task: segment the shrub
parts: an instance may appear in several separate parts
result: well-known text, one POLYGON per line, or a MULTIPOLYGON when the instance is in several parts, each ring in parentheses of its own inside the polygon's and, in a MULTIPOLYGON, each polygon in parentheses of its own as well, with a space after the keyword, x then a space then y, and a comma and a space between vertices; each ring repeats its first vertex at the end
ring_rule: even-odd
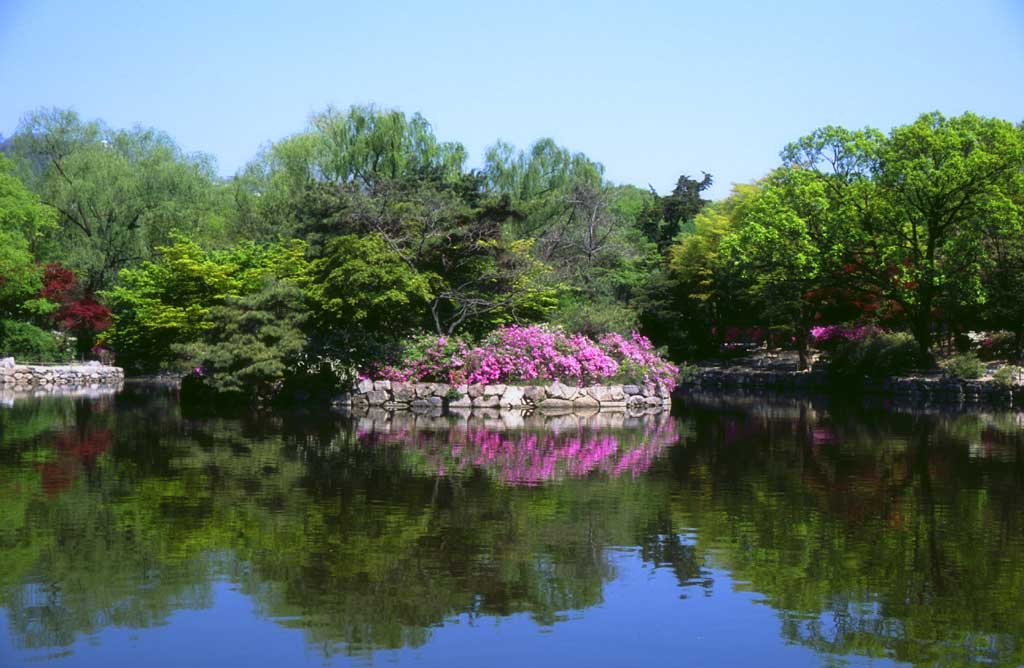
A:
POLYGON ((678 369, 663 359, 654 349, 649 340, 635 332, 627 337, 614 333, 605 334, 596 341, 581 334, 568 334, 561 330, 540 326, 511 326, 498 328, 476 346, 461 338, 426 335, 412 339, 407 343, 399 361, 368 374, 396 381, 434 381, 452 384, 522 382, 557 380, 582 385, 611 380, 622 382, 651 383, 670 389, 677 383, 678 369))
POLYGON ((54 362, 67 361, 67 356, 62 354, 58 339, 54 335, 28 323, 12 320, 2 320, 0 324, 0 352, 4 356, 12 356, 27 363, 36 362, 54 362))
POLYGON ((980 342, 978 353, 980 359, 988 361, 1000 359, 1008 359, 1013 357, 1016 353, 1016 338, 1013 332, 1006 331, 996 331, 989 334, 980 342))
POLYGON ((852 341, 860 341, 873 334, 879 333, 881 330, 872 325, 851 326, 837 325, 813 327, 810 332, 810 338, 815 347, 821 350, 830 351, 836 350, 839 346, 852 341))
POLYGON ((996 370, 993 376, 993 381, 1000 385, 1009 386, 1019 385, 1024 375, 1024 368, 1014 365, 1005 365, 996 370))
POLYGON ((847 339, 837 345, 830 358, 829 370, 833 375, 843 377, 881 377, 898 374, 930 365, 930 360, 923 358, 916 342, 910 334, 879 331, 875 330, 860 338, 847 339))
POLYGON ((986 366, 975 353, 966 353, 953 356, 943 363, 943 367, 947 373, 958 378, 965 379, 975 379, 979 378, 985 374, 987 370, 986 366))

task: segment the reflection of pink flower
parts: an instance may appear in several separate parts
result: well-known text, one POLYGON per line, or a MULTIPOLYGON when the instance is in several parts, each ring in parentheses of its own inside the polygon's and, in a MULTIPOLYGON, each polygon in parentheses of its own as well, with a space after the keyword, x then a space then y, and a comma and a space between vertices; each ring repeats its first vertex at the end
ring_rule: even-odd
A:
POLYGON ((834 432, 829 426, 816 426, 812 432, 812 441, 813 445, 830 445, 838 443, 839 439, 834 432))
POLYGON ((578 428, 564 432, 502 431, 461 424, 440 432, 419 431, 411 433, 407 431, 383 434, 378 432, 357 432, 357 440, 366 445, 390 444, 425 455, 428 468, 440 476, 478 468, 489 472, 504 484, 531 486, 568 477, 582 477, 595 473, 616 477, 627 474, 635 478, 647 470, 664 449, 679 441, 674 420, 650 420, 641 430, 620 430, 605 432, 599 429, 578 428))

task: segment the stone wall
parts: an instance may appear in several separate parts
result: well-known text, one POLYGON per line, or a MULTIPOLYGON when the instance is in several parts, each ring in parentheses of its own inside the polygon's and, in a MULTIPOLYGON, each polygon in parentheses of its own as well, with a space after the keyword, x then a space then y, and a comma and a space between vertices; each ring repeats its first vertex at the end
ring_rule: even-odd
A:
POLYGON ((15 390, 70 388, 78 387, 91 388, 121 384, 124 379, 123 368, 102 365, 98 362, 64 365, 33 365, 17 364, 12 357, 0 359, 0 386, 15 390))
POLYGON ((834 382, 823 369, 803 372, 763 370, 740 367, 711 367, 699 370, 694 377, 687 381, 687 386, 703 390, 739 389, 750 390, 836 392, 859 393, 889 397, 907 402, 926 403, 1018 405, 1024 403, 1024 386, 1002 384, 990 379, 966 380, 938 374, 926 374, 873 380, 834 382))
POLYGON ((578 387, 556 382, 543 385, 522 385, 504 384, 452 386, 440 383, 406 383, 363 380, 358 383, 351 394, 341 398, 338 403, 356 409, 375 407, 430 410, 453 409, 541 410, 547 412, 568 412, 602 410, 667 410, 670 406, 670 395, 667 390, 651 385, 605 385, 578 387))

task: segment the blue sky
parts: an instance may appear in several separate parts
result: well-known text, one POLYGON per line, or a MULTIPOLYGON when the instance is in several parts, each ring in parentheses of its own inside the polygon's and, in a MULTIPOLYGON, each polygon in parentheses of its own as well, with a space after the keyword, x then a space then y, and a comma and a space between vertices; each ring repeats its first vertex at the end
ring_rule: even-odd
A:
POLYGON ((231 175, 267 142, 304 129, 310 114, 330 104, 370 103, 424 113, 441 138, 463 141, 477 166, 485 148, 499 138, 523 147, 546 135, 603 163, 610 180, 669 190, 679 173, 715 175, 714 197, 727 195, 730 183, 754 180, 776 165, 782 145, 824 124, 889 128, 934 108, 951 115, 966 111, 1024 121, 1024 0, 926 1, 909 0, 746 2, 687 1, 577 2, 213 2, 54 2, 46 0, 0 0, 0 134, 11 135, 22 115, 37 106, 67 106, 117 127, 139 123, 168 131, 184 148, 212 153, 222 174, 231 175))

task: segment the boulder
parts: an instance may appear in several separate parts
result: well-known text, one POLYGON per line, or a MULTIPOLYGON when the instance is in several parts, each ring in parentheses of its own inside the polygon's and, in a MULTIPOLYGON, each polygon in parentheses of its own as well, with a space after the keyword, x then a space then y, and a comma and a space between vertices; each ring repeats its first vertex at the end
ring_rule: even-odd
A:
POLYGON ((597 409, 600 405, 599 401, 593 397, 587 394, 581 394, 573 400, 573 407, 579 409, 597 409))
POLYGON ((593 386, 587 389, 587 394, 597 400, 602 404, 616 402, 624 402, 626 396, 623 390, 622 386, 614 385, 609 386, 593 386))
POLYGON ((558 381, 555 381, 545 389, 548 398, 561 399, 571 401, 579 395, 578 388, 568 386, 558 381))
POLYGON ((378 380, 373 382, 373 389, 380 391, 388 391, 392 389, 392 385, 391 381, 387 380, 378 380))
POLYGON ((484 396, 501 396, 505 393, 506 389, 506 385, 502 384, 493 384, 484 386, 483 393, 484 396))
POLYGON ((472 399, 472 406, 475 408, 498 408, 500 405, 500 397, 493 395, 488 396, 479 396, 472 399))
POLYGON ((524 394, 523 388, 515 386, 508 386, 505 390, 501 400, 503 405, 514 407, 520 406, 523 402, 524 394))
POLYGON ((6 357, 1 359, 0 360, 0 368, 14 368, 15 364, 15 359, 12 357, 6 357))
POLYGON ((622 387, 624 394, 629 395, 637 395, 641 394, 641 388, 636 385, 625 385, 622 387))
POLYGON ((389 393, 383 390, 371 390, 365 395, 370 405, 382 405, 389 401, 389 393))
POLYGON ((479 397, 483 396, 485 386, 478 384, 471 384, 473 385, 468 385, 467 392, 471 399, 475 399, 479 397))
POLYGON ((447 405, 451 408, 471 408, 473 400, 466 394, 461 394, 456 398, 450 399, 447 405))
POLYGON ((529 386, 523 389, 523 398, 526 403, 531 404, 537 404, 544 400, 546 396, 545 388, 540 386, 529 386))
POLYGON ((543 400, 538 404, 538 408, 545 410, 550 410, 567 411, 572 409, 573 405, 573 400, 554 397, 549 396, 543 400))
POLYGON ((391 391, 393 399, 396 403, 410 403, 415 397, 415 391, 408 383, 396 382, 391 382, 391 391))
POLYGON ((373 390, 374 386, 373 381, 366 379, 360 380, 357 384, 357 389, 360 394, 365 394, 373 390))

